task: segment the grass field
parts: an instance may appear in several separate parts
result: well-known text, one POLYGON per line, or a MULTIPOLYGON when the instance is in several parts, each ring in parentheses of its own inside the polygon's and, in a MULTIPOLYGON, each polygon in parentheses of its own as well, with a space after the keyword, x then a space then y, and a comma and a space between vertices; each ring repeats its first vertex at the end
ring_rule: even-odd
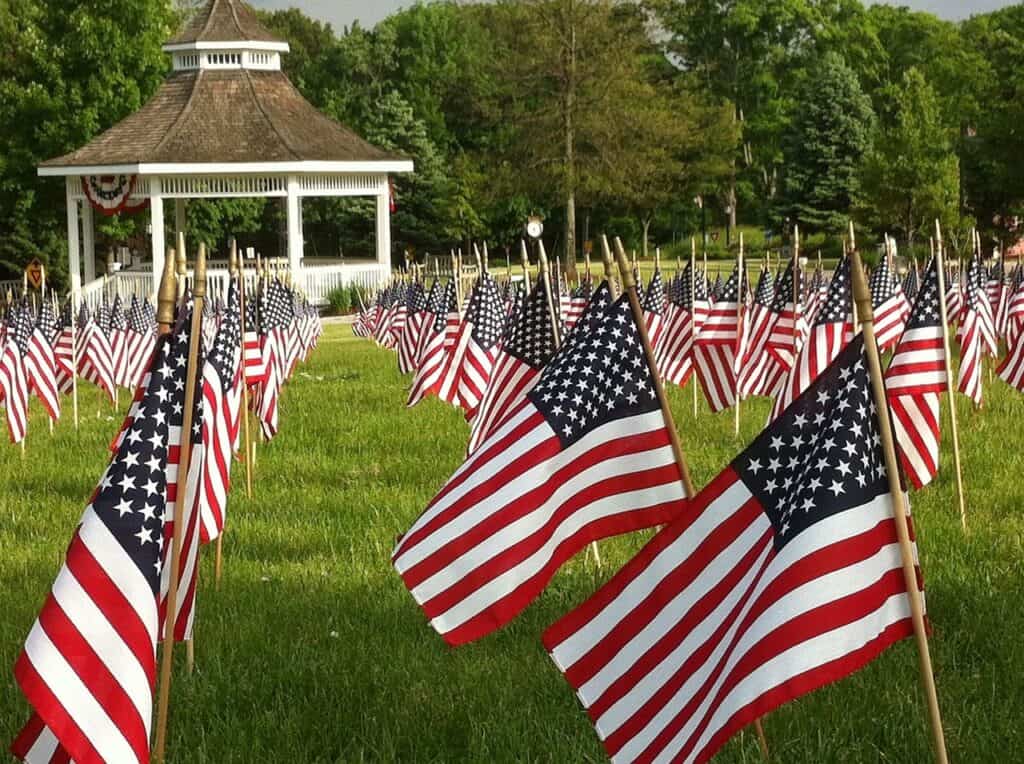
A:
MULTIPOLYGON (((511 625, 476 644, 452 650, 434 633, 388 563, 395 536, 405 530, 460 461, 468 430, 458 412, 432 399, 407 412, 394 354, 352 337, 348 326, 330 325, 315 355, 284 392, 281 434, 259 452, 253 500, 236 487, 230 504, 223 584, 213 589, 211 555, 205 560, 198 609, 195 675, 177 671, 173 687, 169 758, 170 762, 541 761, 602 761, 604 754, 590 723, 538 640, 543 629, 589 595, 643 544, 644 534, 601 542, 603 569, 582 554, 562 569, 546 592, 511 625)), ((978 414, 960 400, 970 532, 964 536, 956 516, 948 446, 938 482, 915 497, 914 505, 933 632, 932 649, 951 757, 960 762, 1019 761, 1024 744, 1024 487, 1024 399, 997 380, 986 387, 986 408, 978 414)), ((52 439, 38 410, 32 421, 25 462, 15 447, 0 448, 0 740, 10 741, 29 713, 9 671, 42 603, 87 498, 104 468, 105 447, 121 420, 91 389, 82 391, 82 429, 63 422, 52 439)), ((925 762, 930 755, 913 642, 903 642, 861 672, 773 713, 764 723, 774 762, 925 762)), ((698 485, 704 485, 742 445, 732 435, 732 415, 693 414, 690 388, 671 391, 676 420, 698 485)), ((716 761, 757 762, 760 756, 752 733, 731 740, 716 761)), ((751 440, 765 419, 766 401, 743 405, 742 441, 751 440)))

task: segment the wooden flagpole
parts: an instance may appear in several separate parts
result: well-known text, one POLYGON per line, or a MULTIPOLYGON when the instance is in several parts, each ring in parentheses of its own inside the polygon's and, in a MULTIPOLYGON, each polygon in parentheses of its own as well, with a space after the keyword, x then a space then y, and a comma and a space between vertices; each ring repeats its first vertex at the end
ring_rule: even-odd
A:
MULTIPOLYGON (((179 562, 184 531, 183 514, 180 509, 176 514, 168 563, 170 567, 163 645, 161 657, 158 708, 154 754, 155 764, 164 764, 166 740, 177 608, 178 604, 179 562)), ((203 305, 206 292, 206 258, 205 245, 201 244, 198 251, 192 286, 193 308, 190 328, 188 361, 178 469, 179 483, 187 484, 191 458, 191 435, 201 339, 203 305)), ((187 491, 182 489, 179 501, 184 502, 187 491)), ((164 287, 162 283, 160 295, 163 299, 164 287)))
POLYGON ((521 239, 520 243, 521 245, 520 251, 522 268, 526 294, 529 295, 531 288, 531 282, 529 268, 528 254, 525 240, 521 239))
POLYGON ((960 517, 963 530, 967 532, 965 500, 961 463, 955 393, 951 365, 948 316, 946 312, 944 259, 943 242, 940 224, 936 219, 935 251, 936 265, 938 278, 940 317, 942 328, 945 367, 947 386, 947 399, 949 404, 953 444, 954 461, 957 485, 960 517))
MULTIPOLYGON (((247 310, 245 272, 244 260, 238 254, 236 241, 232 237, 231 244, 231 255, 239 277, 240 319, 242 332, 240 332, 242 375, 242 411, 244 447, 244 455, 243 459, 246 471, 246 498, 252 498, 252 461, 251 457, 252 443, 250 421, 248 385, 245 378, 245 337, 247 310)), ((217 580, 219 584, 219 574, 217 580)))
POLYGON ((734 436, 738 439, 740 432, 740 417, 741 395, 739 387, 738 370, 744 348, 741 344, 743 315, 743 308, 746 297, 744 287, 745 282, 744 241, 743 231, 739 232, 739 248, 737 266, 738 283, 737 288, 737 336, 736 347, 737 351, 733 369, 735 401, 734 422, 734 436))
POLYGON ((613 300, 618 298, 619 292, 615 279, 613 261, 608 241, 606 236, 602 234, 602 255, 605 274, 605 278, 608 283, 610 293, 613 300))
MULTIPOLYGON (((692 498, 696 493, 673 419, 664 385, 658 373, 638 294, 636 282, 620 240, 616 236, 615 241, 616 258, 622 281, 641 340, 649 369, 668 432, 673 453, 681 474, 684 490, 688 498, 692 498)), ((753 722, 763 757, 767 759, 769 755, 766 737, 759 718, 753 722)))
POLYGON ((900 547, 904 580, 907 591, 918 654, 922 684, 927 700, 935 758, 937 764, 948 764, 948 760, 923 614, 923 601, 919 590, 914 551, 909 533, 907 513, 896 455, 888 401, 885 390, 880 359, 874 332, 874 320, 870 291, 858 251, 851 246, 850 256, 853 290, 859 309, 874 401, 878 417, 889 490, 892 500, 895 524, 900 547))
POLYGON ((538 252, 539 270, 538 281, 543 280, 546 290, 547 304, 553 332, 556 342, 556 347, 561 345, 562 339, 558 317, 554 302, 548 262, 542 239, 537 239, 538 252))
MULTIPOLYGON (((691 356, 693 351, 693 344, 696 338, 695 308, 696 298, 695 286, 696 284, 696 256, 695 237, 691 237, 691 258, 690 263, 691 267, 690 286, 691 305, 690 312, 691 346, 691 356)), ((691 382, 693 405, 693 414, 695 420, 698 414, 698 379, 694 368, 691 368, 691 382)), ((694 365, 691 360, 691 367, 694 365)))

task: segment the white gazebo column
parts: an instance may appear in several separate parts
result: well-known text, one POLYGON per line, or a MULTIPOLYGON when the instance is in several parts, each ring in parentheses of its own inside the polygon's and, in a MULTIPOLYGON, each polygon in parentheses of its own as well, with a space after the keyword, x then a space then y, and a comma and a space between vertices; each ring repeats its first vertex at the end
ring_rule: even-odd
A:
POLYGON ((375 220, 376 242, 376 260, 381 267, 380 281, 386 280, 385 274, 390 273, 391 263, 390 196, 388 178, 385 174, 376 197, 376 213, 375 220))
POLYGON ((301 200, 299 196, 299 182, 297 176, 289 176, 287 182, 287 220, 288 240, 287 244, 288 250, 289 266, 293 277, 300 285, 304 283, 302 279, 302 261, 304 249, 301 213, 301 200))
POLYGON ((82 286, 81 265, 79 233, 79 202, 72 195, 69 181, 66 197, 68 239, 69 273, 73 298, 76 303, 80 295, 82 286))
POLYGON ((87 199, 82 204, 81 219, 82 223, 83 277, 85 283, 91 283, 96 277, 96 271, 94 219, 94 214, 92 206, 87 199))
POLYGON ((151 243, 152 253, 152 273, 154 294, 158 293, 164 265, 166 248, 165 241, 164 214, 163 200, 161 183, 158 177, 150 178, 151 243))

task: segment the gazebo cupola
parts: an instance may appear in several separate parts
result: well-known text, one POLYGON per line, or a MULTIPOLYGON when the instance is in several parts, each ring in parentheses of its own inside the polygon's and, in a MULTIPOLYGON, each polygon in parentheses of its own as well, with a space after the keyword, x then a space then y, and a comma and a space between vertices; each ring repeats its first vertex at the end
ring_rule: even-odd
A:
MULTIPOLYGON (((390 173, 411 172, 412 161, 370 144, 348 128, 322 114, 305 100, 281 70, 282 57, 290 50, 287 43, 274 37, 260 22, 253 10, 241 0, 209 0, 178 35, 167 41, 163 49, 171 56, 172 70, 147 104, 77 150, 39 165, 40 176, 65 176, 67 184, 69 263, 74 291, 95 278, 93 209, 108 213, 149 203, 151 216, 152 283, 159 279, 167 243, 164 200, 175 200, 175 228, 183 232, 187 198, 277 197, 286 199, 289 261, 295 278, 303 279, 302 198, 313 196, 373 196, 376 200, 376 263, 361 275, 384 282, 390 270, 390 173)), ((344 273, 328 279, 333 286, 346 281, 344 273)), ((315 284, 306 278, 307 291, 316 292, 315 284)))

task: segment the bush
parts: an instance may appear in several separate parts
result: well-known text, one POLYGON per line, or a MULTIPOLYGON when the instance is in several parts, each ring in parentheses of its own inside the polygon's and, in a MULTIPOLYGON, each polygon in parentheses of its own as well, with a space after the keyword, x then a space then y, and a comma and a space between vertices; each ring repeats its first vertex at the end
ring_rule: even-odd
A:
POLYGON ((333 315, 342 315, 350 313, 353 308, 353 294, 351 286, 345 287, 340 286, 333 289, 328 293, 327 298, 330 310, 333 315))

